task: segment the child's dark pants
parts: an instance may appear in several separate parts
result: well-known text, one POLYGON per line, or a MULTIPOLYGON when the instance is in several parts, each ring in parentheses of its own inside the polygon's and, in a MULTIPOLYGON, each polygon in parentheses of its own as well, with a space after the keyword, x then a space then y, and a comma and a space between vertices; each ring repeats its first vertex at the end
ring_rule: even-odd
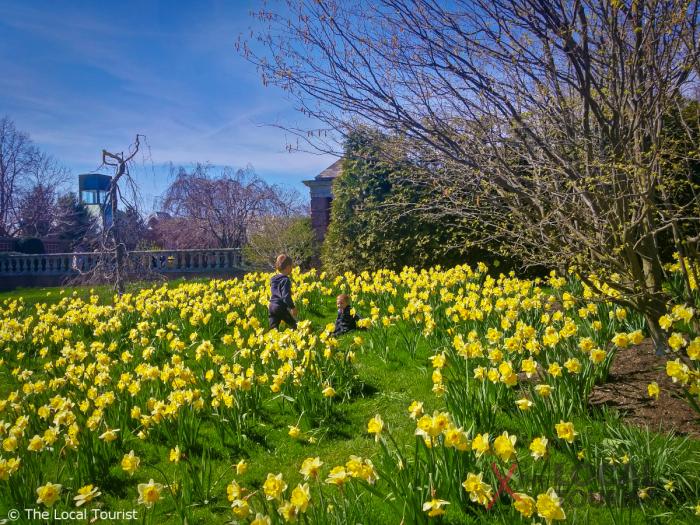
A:
POLYGON ((274 304, 270 304, 268 309, 269 315, 269 324, 271 329, 277 329, 281 321, 283 321, 293 329, 297 329, 297 323, 286 305, 274 304))

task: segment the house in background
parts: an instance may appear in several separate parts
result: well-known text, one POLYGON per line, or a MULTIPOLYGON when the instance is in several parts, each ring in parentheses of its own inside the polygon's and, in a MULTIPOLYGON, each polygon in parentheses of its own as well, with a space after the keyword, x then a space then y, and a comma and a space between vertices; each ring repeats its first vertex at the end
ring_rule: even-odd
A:
POLYGON ((340 175, 343 159, 341 158, 317 175, 314 179, 302 181, 310 190, 311 223, 318 240, 323 242, 330 220, 331 204, 333 199, 332 186, 334 179, 340 175))

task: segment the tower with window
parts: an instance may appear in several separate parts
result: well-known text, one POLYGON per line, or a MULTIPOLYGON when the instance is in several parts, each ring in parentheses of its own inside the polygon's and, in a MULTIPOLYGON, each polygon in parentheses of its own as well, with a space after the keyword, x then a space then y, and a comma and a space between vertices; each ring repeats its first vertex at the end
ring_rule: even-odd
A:
POLYGON ((90 213, 99 223, 104 228, 109 227, 112 221, 112 216, 111 207, 109 204, 109 191, 112 177, 104 174, 91 173, 79 175, 79 194, 80 202, 84 204, 90 213))

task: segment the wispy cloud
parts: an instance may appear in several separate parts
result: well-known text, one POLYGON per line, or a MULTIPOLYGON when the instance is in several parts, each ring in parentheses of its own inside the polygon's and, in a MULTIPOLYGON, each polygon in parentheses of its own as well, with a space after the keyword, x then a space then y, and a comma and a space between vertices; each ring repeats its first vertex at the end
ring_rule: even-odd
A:
POLYGON ((19 128, 28 131, 36 142, 78 173, 99 166, 101 149, 125 150, 137 132, 147 135, 156 180, 147 184, 147 193, 155 195, 165 183, 162 165, 201 162, 240 167, 252 164, 258 173, 279 182, 285 181, 303 189, 298 181, 315 175, 334 159, 328 157, 284 151, 287 138, 282 130, 265 124, 290 122, 299 118, 281 92, 261 87, 255 69, 235 53, 233 46, 236 36, 248 26, 248 6, 239 3, 219 2, 188 4, 135 2, 106 7, 104 3, 74 5, 50 2, 30 5, 17 1, 4 4, 0 29, 8 35, 0 49, 0 107, 14 118, 19 128))

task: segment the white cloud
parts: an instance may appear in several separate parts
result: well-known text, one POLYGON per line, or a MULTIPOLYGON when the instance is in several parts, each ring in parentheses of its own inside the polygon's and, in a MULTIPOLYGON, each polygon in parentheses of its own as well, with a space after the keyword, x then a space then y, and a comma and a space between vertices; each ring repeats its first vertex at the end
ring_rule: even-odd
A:
POLYGON ((313 177, 335 160, 332 156, 285 152, 288 136, 280 129, 266 124, 284 124, 300 119, 278 89, 262 87, 254 68, 234 52, 233 44, 238 34, 248 26, 247 11, 234 4, 216 4, 201 11, 184 32, 157 24, 153 13, 131 13, 127 5, 114 12, 97 3, 82 10, 49 3, 49 10, 12 3, 3 6, 2 25, 22 34, 0 50, 0 105, 16 122, 18 127, 29 132, 35 142, 77 173, 95 169, 100 163, 100 150, 125 151, 137 132, 147 135, 150 151, 144 174, 144 201, 160 193, 166 184, 163 163, 188 164, 201 162, 238 167, 252 165, 257 173, 276 182, 285 182, 304 192, 299 180, 313 177), (31 61, 16 60, 16 54, 29 40, 40 48, 30 56, 31 61), (150 161, 155 166, 146 178, 150 161), (71 76, 86 75, 87 81, 71 76))

